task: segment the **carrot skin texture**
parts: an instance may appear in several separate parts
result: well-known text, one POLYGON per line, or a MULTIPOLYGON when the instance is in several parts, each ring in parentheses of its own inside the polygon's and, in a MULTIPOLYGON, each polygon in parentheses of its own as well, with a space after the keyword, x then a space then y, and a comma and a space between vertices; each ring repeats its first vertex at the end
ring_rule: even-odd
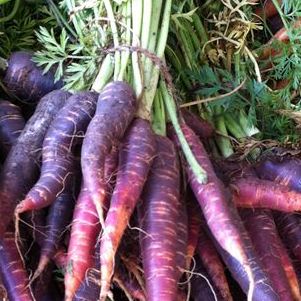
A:
POLYGON ((8 66, 3 80, 5 85, 9 92, 15 95, 19 98, 24 102, 31 104, 38 102, 41 98, 50 92, 54 90, 59 89, 63 86, 63 82, 61 80, 54 84, 54 76, 50 71, 43 75, 43 70, 35 65, 35 64, 32 60, 32 54, 28 52, 23 51, 19 51, 11 54, 11 55, 8 61, 8 66))
POLYGON ((188 110, 189 109, 182 108, 180 111, 182 116, 183 116, 185 123, 202 139, 207 139, 211 137, 212 137, 214 130, 210 123, 198 116, 188 110))
POLYGON ((25 125, 25 121, 22 115, 21 110, 19 107, 10 102, 5 100, 1 100, 0 103, 0 148, 2 153, 6 158, 6 156, 11 148, 15 143, 25 125))
POLYGON ((296 214, 287 214, 277 213, 275 215, 277 223, 278 229, 281 235, 287 246, 293 253, 298 260, 301 261, 301 221, 300 217, 296 214))
MULTIPOLYGON (((256 167, 256 171, 261 178, 267 180, 274 181, 289 188, 301 193, 301 160, 296 158, 290 159, 284 159, 281 163, 281 161, 269 159, 261 161, 256 167)), ((296 257, 301 261, 301 221, 299 217, 294 214, 279 213, 275 215, 279 232, 286 244, 296 257)))
POLYGON ((100 232, 100 228, 99 220, 95 206, 85 188, 82 189, 77 200, 73 215, 73 219, 70 239, 68 248, 66 269, 64 283, 65 281, 65 296, 66 300, 72 300, 73 295, 79 287, 84 278, 87 269, 93 266, 93 260, 94 250, 97 238, 100 232))
POLYGON ((125 134, 119 154, 119 163, 115 189, 114 189, 110 205, 105 221, 103 234, 101 240, 100 249, 101 271, 102 278, 101 285, 100 300, 105 299, 110 287, 111 279, 114 272, 114 258, 125 230, 138 201, 149 172, 156 151, 155 146, 155 137, 153 133, 149 121, 138 118, 133 121, 128 130, 125 134))
POLYGON ((301 160, 296 158, 291 159, 284 159, 282 162, 276 159, 269 159, 263 160, 256 165, 255 168, 257 175, 262 179, 267 180, 274 181, 280 184, 288 187, 301 193, 301 160))
POLYGON ((66 183, 73 174, 72 170, 75 163, 74 150, 75 145, 80 143, 90 121, 95 112, 97 97, 97 93, 87 92, 78 92, 69 98, 67 103, 52 122, 46 134, 43 145, 42 156, 42 165, 40 178, 34 186, 28 193, 23 201, 17 207, 16 212, 21 213, 30 210, 37 210, 52 204, 56 198, 63 189, 66 183))
POLYGON ((265 208, 277 210, 285 212, 292 212, 301 210, 301 194, 294 191, 285 186, 277 184, 271 181, 257 179, 252 177, 252 178, 239 179, 232 182, 231 187, 233 193, 233 197, 234 201, 238 207, 251 208, 265 208))
POLYGON ((198 244, 197 245, 197 252, 207 272, 212 280, 212 282, 218 291, 220 295, 221 299, 219 300, 229 301, 233 300, 224 271, 224 267, 222 262, 219 256, 213 243, 206 233, 204 227, 200 227, 198 244))
POLYGON ((10 301, 33 301, 32 296, 28 288, 26 288, 29 281, 28 276, 25 270, 21 259, 15 243, 15 236, 14 231, 10 230, 5 232, 4 237, 0 241, 0 269, 2 280, 6 289, 10 301))
MULTIPOLYGON (((301 292, 297 274, 294 267, 291 259, 286 248, 278 235, 275 238, 277 239, 277 243, 278 249, 277 249, 281 263, 282 266, 286 274, 286 276, 290 285, 294 298, 294 300, 301 300, 301 292)), ((276 220, 276 224, 278 227, 277 218, 276 220)))
POLYGON ((85 278, 81 283, 72 300, 73 301, 87 301, 98 300, 99 295, 100 291, 100 269, 99 250, 99 246, 96 246, 96 250, 94 255, 93 258, 93 264, 92 268, 88 270, 85 276, 85 278))
POLYGON ((102 91, 99 96, 95 115, 89 124, 82 146, 81 164, 83 176, 83 180, 88 192, 96 206, 100 219, 103 220, 103 216, 101 207, 106 195, 106 186, 104 172, 105 159, 111 151, 113 145, 118 143, 122 138, 126 130, 133 118, 136 110, 137 102, 132 89, 126 82, 116 81, 107 85, 102 91))
POLYGON ((43 97, 39 103, 33 116, 28 121, 25 127, 14 146, 12 148, 5 162, 0 175, 0 213, 1 217, 0 224, 0 237, 2 237, 5 230, 10 221, 13 219, 13 213, 16 205, 32 186, 36 180, 39 168, 39 158, 45 134, 50 124, 60 109, 62 108, 70 94, 63 91, 58 90, 50 93, 43 97))
MULTIPOLYGON (((189 183, 201 208, 205 218, 211 231, 222 248, 223 248, 241 263, 250 271, 250 267, 248 261, 244 248, 244 243, 240 231, 241 221, 236 210, 227 197, 225 188, 222 182, 218 179, 208 156, 201 142, 193 131, 188 126, 183 123, 181 126, 186 139, 192 150, 198 162, 206 172, 208 179, 207 184, 203 184, 199 183, 190 167, 186 164, 186 171, 189 183), (225 235, 226 231, 229 235, 225 235)), ((178 144, 176 137, 174 141, 178 144)))
MULTIPOLYGON (((180 204, 179 213, 180 211, 179 217, 177 223, 177 260, 177 267, 181 277, 182 275, 184 270, 186 269, 190 270, 186 266, 187 262, 188 238, 189 235, 188 230, 188 215, 186 203, 184 197, 180 196, 180 204)), ((178 298, 180 293, 178 289, 178 298)))
MULTIPOLYGON (((268 278, 262 267, 260 262, 255 253, 252 245, 248 237, 247 239, 248 245, 246 242, 246 249, 255 280, 255 288, 253 298, 254 301, 279 301, 279 298, 272 287, 268 278)), ((218 243, 215 242, 215 245, 224 262, 231 273, 232 277, 239 283, 239 285, 246 294, 248 290, 249 282, 248 277, 243 266, 232 256, 220 247, 218 243)))
POLYGON ((262 209, 252 210, 245 209, 240 211, 242 218, 251 238, 256 252, 261 261, 262 265, 268 276, 271 282, 273 287, 281 300, 286 301, 293 300, 293 295, 284 269, 281 262, 277 244, 278 242, 277 236, 278 235, 271 211, 262 209))
POLYGON ((44 242, 41 247, 41 253, 38 267, 36 271, 40 271, 38 272, 41 273, 56 253, 59 248, 59 244, 61 240, 63 234, 66 228, 69 224, 71 220, 74 206, 75 202, 71 189, 65 189, 50 207, 48 213, 45 229, 46 229, 44 242))
MULTIPOLYGON (((83 185, 79 194, 73 214, 71 232, 66 263, 65 286, 66 296, 66 300, 72 300, 72 297, 84 279, 86 271, 93 266, 93 259, 98 234, 99 235, 101 228, 96 208, 85 186, 83 185)), ((105 166, 105 179, 109 186, 111 186, 110 182, 112 179, 112 175, 116 168, 118 160, 118 149, 114 147, 106 159, 105 166)), ((109 207, 109 193, 107 193, 103 205, 105 212, 109 207)))
POLYGON ((145 273, 146 287, 146 299, 149 301, 157 301, 161 300, 172 301, 176 300, 178 287, 177 286, 181 273, 177 268, 177 239, 178 233, 174 226, 180 216, 180 200, 179 186, 180 184, 179 163, 175 148, 170 140, 165 137, 156 136, 157 155, 154 160, 150 174, 144 188, 141 198, 142 201, 138 207, 138 214, 140 223, 140 227, 146 235, 141 233, 140 239, 143 267, 145 273))

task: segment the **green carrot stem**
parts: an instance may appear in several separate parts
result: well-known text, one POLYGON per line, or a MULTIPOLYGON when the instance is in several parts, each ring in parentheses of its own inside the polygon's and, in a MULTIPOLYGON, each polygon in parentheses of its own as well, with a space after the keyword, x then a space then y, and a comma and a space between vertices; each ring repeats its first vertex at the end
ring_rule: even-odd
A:
MULTIPOLYGON (((78 17, 77 13, 74 13, 71 19, 71 20, 73 24, 78 37, 81 41, 83 38, 82 28, 85 26, 82 24, 80 25, 81 22, 79 17, 78 17)), ((73 13, 76 6, 74 0, 67 0, 65 1, 69 12, 69 14, 73 13)))
MULTIPOLYGON (((145 83, 145 92, 143 97, 140 103, 140 106, 138 110, 138 116, 150 116, 152 106, 157 87, 160 72, 160 68, 156 65, 153 70, 152 74, 149 81, 145 83)), ((157 57, 162 59, 164 54, 168 34, 169 30, 169 26, 172 0, 166 0, 160 28, 161 28, 156 47, 155 53, 157 57)))
POLYGON ((71 27, 68 22, 57 7, 57 5, 52 1, 54 0, 46 0, 55 17, 57 21, 61 26, 61 27, 65 28, 67 32, 72 35, 72 39, 76 39, 77 36, 75 32, 71 27))
MULTIPOLYGON (((159 28, 160 14, 157 12, 160 12, 162 7, 162 0, 159 0, 154 2, 153 7, 151 18, 150 33, 147 48, 149 52, 155 53, 156 49, 156 46, 159 28)), ((153 63, 149 58, 145 58, 144 63, 144 70, 145 82, 147 83, 149 82, 152 75, 152 72, 154 68, 153 63)))
MULTIPOLYGON (((125 2, 127 3, 123 3, 122 12, 124 18, 124 22, 126 25, 126 30, 124 36, 124 43, 127 45, 131 45, 131 30, 130 32, 131 24, 131 19, 130 17, 132 13, 132 7, 130 1, 125 2)), ((130 56, 130 52, 129 49, 127 49, 121 52, 121 62, 120 67, 119 74, 116 79, 122 81, 124 78, 125 72, 128 65, 128 61, 130 56)))
POLYGON ((112 77, 114 70, 113 63, 113 59, 111 54, 108 54, 103 61, 101 67, 95 80, 92 86, 92 90, 97 91, 95 92, 100 92, 103 88, 109 81, 112 77))
POLYGON ((178 54, 182 54, 178 51, 177 53, 168 45, 166 45, 165 54, 168 59, 169 62, 173 67, 181 78, 183 82, 185 87, 189 90, 191 88, 191 84, 186 74, 183 70, 184 63, 180 61, 178 54))
POLYGON ((152 113, 153 118, 152 123, 152 127, 155 133, 159 135, 166 136, 166 124, 165 111, 163 98, 160 89, 157 89, 157 91, 154 99, 153 108, 153 115, 152 113))
POLYGON ((14 17, 18 10, 20 5, 20 0, 15 0, 15 2, 12 10, 9 15, 8 15, 4 17, 0 18, 0 23, 3 23, 9 21, 14 18, 14 17))
POLYGON ((245 138, 247 135, 243 130, 240 125, 237 121, 238 119, 233 116, 233 114, 227 113, 225 115, 224 113, 224 118, 226 126, 226 127, 233 136, 234 138, 238 139, 245 138))
MULTIPOLYGON (((140 37, 142 25, 143 13, 143 1, 139 0, 132 0, 132 12, 135 11, 135 17, 132 13, 132 31, 133 29, 132 45, 137 47, 141 46, 140 43, 140 37)), ((143 91, 143 87, 141 71, 139 63, 139 57, 137 52, 133 52, 132 54, 132 58, 133 80, 133 86, 137 96, 139 98, 143 91)))
POLYGON ((239 110, 239 123, 241 127, 248 137, 250 137, 254 135, 259 133, 258 127, 257 129, 248 119, 243 109, 239 110))
POLYGON ((215 127, 217 131, 219 134, 216 138, 216 142, 220 151, 222 155, 222 156, 226 158, 230 156, 234 153, 230 140, 227 136, 228 136, 228 134, 225 122, 224 117, 222 114, 215 119, 215 127))
POLYGON ((183 153, 198 182, 202 184, 207 184, 207 174, 205 170, 200 166, 195 157, 185 137, 178 120, 177 112, 175 103, 173 98, 168 91, 165 83, 162 79, 160 82, 160 87, 164 101, 165 105, 167 111, 175 131, 180 143, 183 153))
MULTIPOLYGON (((114 15, 112 6, 110 0, 103 0, 107 13, 108 19, 109 19, 111 28, 114 46, 115 48, 119 47, 118 31, 114 15)), ((120 68, 120 51, 115 51, 115 55, 114 72, 114 80, 117 80, 120 68)))

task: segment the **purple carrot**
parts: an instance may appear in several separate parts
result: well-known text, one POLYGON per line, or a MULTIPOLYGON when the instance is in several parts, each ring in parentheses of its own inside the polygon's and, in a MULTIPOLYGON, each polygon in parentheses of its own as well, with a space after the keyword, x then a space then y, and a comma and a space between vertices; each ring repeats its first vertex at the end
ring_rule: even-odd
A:
MULTIPOLYGON (((71 233, 68 249, 67 261, 65 279, 65 295, 66 301, 71 300, 76 291, 79 287, 85 276, 86 271, 93 266, 93 256, 97 238, 100 232, 101 228, 96 208, 89 195, 86 188, 83 184, 81 191, 77 200, 73 215, 71 233)), ((118 151, 114 148, 112 153, 106 158, 105 167, 105 174, 108 178, 104 180, 110 185, 111 176, 114 172, 116 168, 118 160, 118 151)), ((107 194, 103 204, 105 211, 109 208, 109 203, 110 195, 107 194)))
MULTIPOLYGON (((208 180, 206 184, 200 183, 191 168, 186 164, 186 170, 188 177, 189 183, 202 209, 205 218, 211 231, 218 242, 223 249, 234 257, 239 262, 244 266, 249 278, 250 283, 248 296, 251 297, 254 286, 254 278, 251 270, 250 263, 247 256, 241 231, 241 221, 235 208, 227 195, 224 185, 217 177, 209 158, 201 142, 193 131, 186 125, 182 123, 182 129, 186 139, 195 157, 198 162, 206 172, 208 180)), ((174 133, 173 135, 175 142, 179 145, 178 141, 174 133)))
POLYGON ((9 93, 14 95, 18 97, 22 101, 31 104, 35 103, 40 100, 43 96, 56 89, 60 89, 63 85, 62 81, 54 82, 54 74, 50 71, 43 75, 43 70, 36 65, 32 60, 32 53, 27 52, 23 51, 19 51, 11 54, 8 61, 8 66, 3 80, 6 87, 9 93))
POLYGON ((258 176, 262 179, 266 180, 275 181, 278 183, 300 192, 301 192, 301 160, 296 158, 286 158, 282 160, 276 157, 275 158, 265 159, 256 164, 255 168, 258 176))
POLYGON ((184 108, 180 110, 185 122, 195 133, 197 135, 202 139, 207 139, 211 137, 212 137, 214 130, 211 124, 207 121, 196 115, 188 110, 184 108))
POLYGON ((105 161, 113 146, 119 143, 135 114, 137 101, 132 88, 126 82, 116 81, 107 85, 102 91, 99 96, 97 106, 96 113, 89 125, 82 146, 81 163, 84 185, 87 189, 87 193, 94 203, 97 209, 102 225, 104 221, 103 210, 103 203, 106 196, 107 187, 104 175, 105 161))
POLYGON ((212 280, 212 282, 219 293, 220 297, 220 300, 229 301, 233 300, 228 283, 227 279, 224 272, 224 268, 223 264, 213 243, 210 238, 206 233, 204 227, 200 227, 198 244, 197 245, 197 252, 207 272, 212 280))
POLYGON ((0 237, 2 237, 8 224, 13 218, 13 213, 16 205, 32 186, 37 178, 39 167, 39 159, 41 152, 42 144, 47 130, 52 121, 65 103, 70 94, 66 92, 57 90, 59 91, 53 91, 42 98, 37 107, 34 114, 27 122, 25 127, 14 146, 12 148, 5 162, 0 175, 0 213, 1 217, 0 224, 0 237))
MULTIPOLYGON (((275 292, 265 272, 262 267, 258 257, 255 253, 253 246, 246 232, 244 236, 247 254, 250 261, 251 268, 254 275, 255 285, 253 297, 252 301, 279 301, 279 297, 275 292)), ((215 245, 224 262, 231 273, 232 277, 236 280, 242 290, 247 294, 249 286, 249 281, 248 276, 243 266, 230 254, 220 247, 220 246, 215 240, 215 245)), ((210 237, 214 240, 213 236, 210 237)))
POLYGON ((59 244, 62 239, 64 232, 69 224, 71 220, 74 206, 75 203, 73 191, 70 187, 67 187, 58 197, 55 201, 50 207, 48 213, 47 220, 45 226, 45 238, 43 243, 41 247, 41 253, 38 266, 33 277, 34 278, 41 274, 55 254, 59 247, 59 244))
POLYGON ((105 221, 103 234, 101 240, 100 252, 101 268, 101 285, 100 300, 104 300, 110 288, 111 279, 114 272, 114 259, 116 252, 128 223, 137 203, 148 175, 155 153, 155 139, 149 122, 143 119, 138 118, 133 121, 128 130, 125 134, 119 154, 119 163, 115 189, 114 189, 109 208, 105 221))
POLYGON ((281 262, 277 244, 278 242, 277 236, 278 236, 277 230, 271 212, 268 210, 250 210, 247 209, 239 211, 250 236, 256 252, 261 262, 263 267, 271 282, 273 287, 281 300, 286 301, 293 300, 293 295, 284 269, 281 262))
MULTIPOLYGON (((269 159, 263 160, 256 165, 256 170, 260 178, 267 180, 274 181, 298 192, 301 193, 301 160, 297 158, 286 158, 281 161, 277 158, 269 159)), ((277 222, 277 226, 280 233, 287 246, 291 249, 295 256, 301 261, 301 221, 300 217, 296 214, 284 213, 274 214, 277 222)))
POLYGON ((97 244, 94 249, 93 262, 90 269, 86 272, 85 276, 78 289, 74 295, 72 301, 87 301, 98 300, 99 295, 100 291, 100 270, 99 249, 99 245, 97 244))
POLYGON ((219 297, 218 292, 215 291, 212 280, 204 267, 202 262, 199 257, 200 256, 195 256, 195 266, 192 272, 194 273, 192 278, 191 281, 191 295, 194 301, 215 301, 219 300, 218 297, 219 297))
POLYGON ((32 294, 30 290, 27 286, 29 282, 28 276, 24 266, 15 242, 15 233, 9 228, 5 233, 3 238, 0 241, 0 269, 2 280, 7 292, 10 301, 33 301, 32 294))
POLYGON ((157 154, 153 162, 152 168, 141 197, 142 201, 138 208, 138 212, 140 224, 142 230, 140 240, 143 265, 146 283, 146 299, 149 301, 163 300, 168 301, 174 301, 177 297, 178 283, 181 273, 177 267, 177 261, 178 233, 174 225, 178 222, 181 215, 179 211, 181 207, 179 190, 180 182, 179 163, 175 148, 169 139, 165 137, 156 136, 156 140, 157 154))
POLYGON ((52 122, 46 134, 43 145, 42 154, 42 165, 40 178, 34 186, 28 193, 23 201, 16 208, 16 213, 21 213, 30 210, 35 210, 40 209, 49 205, 57 198, 62 191, 68 178, 72 177, 72 171, 75 163, 74 150, 75 146, 81 142, 88 125, 96 109, 97 94, 90 92, 79 92, 69 98, 67 103, 52 122))
POLYGON ((301 220, 300 215, 296 214, 276 213, 275 216, 277 224, 278 229, 281 235, 287 246, 293 253, 298 260, 301 261, 301 220))
POLYGON ((280 185, 274 182, 266 180, 263 180, 251 177, 239 179, 233 181, 230 186, 232 190, 234 202, 238 207, 249 208, 265 208, 277 210, 285 212, 292 212, 301 210, 301 194, 283 185, 280 185))
POLYGON ((0 103, 0 149, 5 158, 11 148, 16 142, 19 136, 25 125, 25 121, 22 115, 21 110, 19 107, 6 100, 1 100, 0 103))

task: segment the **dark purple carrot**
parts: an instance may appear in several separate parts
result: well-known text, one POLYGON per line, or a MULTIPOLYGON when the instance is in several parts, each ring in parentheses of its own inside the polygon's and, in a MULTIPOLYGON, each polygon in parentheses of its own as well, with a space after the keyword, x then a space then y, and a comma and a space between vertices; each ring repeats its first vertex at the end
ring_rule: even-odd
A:
POLYGON ((59 244, 61 241, 65 231, 71 220, 74 206, 75 202, 74 197, 75 197, 71 188, 67 187, 49 208, 48 214, 45 226, 45 237, 43 243, 41 247, 41 253, 38 266, 33 277, 34 278, 41 274, 50 261, 53 257, 59 248, 59 244))
POLYGON ((23 51, 19 51, 11 54, 11 55, 8 61, 8 66, 3 80, 6 87, 9 93, 14 95, 22 101, 30 104, 34 104, 47 94, 52 91, 61 88, 63 84, 61 80, 54 84, 54 74, 50 71, 43 75, 43 70, 36 65, 32 60, 32 54, 28 52, 23 51))
MULTIPOLYGON (((207 174, 208 179, 206 184, 203 184, 198 181, 194 173, 190 167, 186 164, 186 171, 188 175, 189 183, 202 209, 205 218, 211 231, 221 247, 235 258, 245 267, 250 281, 249 294, 249 298, 252 295, 254 286, 252 274, 249 261, 248 260, 241 232, 241 221, 235 208, 228 196, 222 182, 217 178, 207 153, 203 146, 203 145, 196 135, 186 124, 182 123, 182 129, 188 143, 196 159, 205 171, 207 174)), ((178 144, 176 137, 175 139, 176 143, 178 144)))
POLYGON ((288 247, 299 261, 301 261, 301 217, 297 214, 296 214, 275 213, 275 215, 277 226, 281 236, 285 242, 287 247, 288 247))
POLYGON ((212 137, 214 130, 211 124, 207 121, 196 115, 188 110, 189 109, 182 108, 180 111, 182 116, 183 116, 185 122, 195 133, 197 135, 202 139, 207 139, 211 137, 212 137))
POLYGON ((145 185, 141 198, 142 201, 138 208, 138 212, 140 224, 142 230, 140 240, 143 266, 146 283, 146 300, 151 301, 159 300, 174 301, 177 297, 178 283, 181 273, 177 267, 177 263, 178 257, 177 253, 178 241, 178 232, 175 226, 181 215, 179 211, 181 207, 179 190, 180 186, 180 182, 179 163, 175 148, 169 139, 165 137, 156 136, 156 140, 157 154, 153 162, 150 174, 145 185))
POLYGON ((233 300, 228 283, 227 279, 224 272, 224 266, 212 241, 205 231, 204 227, 200 227, 198 244, 197 245, 196 251, 204 266, 214 286, 218 291, 220 296, 220 300, 229 301, 233 300))
POLYGON ((5 233, 3 238, 0 241, 0 269, 2 280, 8 295, 9 301, 33 301, 32 294, 30 290, 27 286, 29 282, 28 276, 27 274, 15 242, 15 235, 14 230, 8 229, 5 233))
POLYGON ((240 211, 242 218, 253 243, 255 251, 258 255, 264 269, 270 280, 273 287, 281 300, 293 300, 293 295, 287 278, 280 259, 280 255, 278 251, 278 233, 270 210, 264 210, 260 209, 254 210, 245 209, 240 211))
POLYGON ((297 158, 286 158, 281 161, 279 158, 274 158, 272 159, 267 159, 263 160, 256 164, 255 168, 258 176, 262 179, 266 180, 275 181, 278 183, 288 187, 301 193, 301 160, 297 158))
MULTIPOLYGON (((286 158, 281 161, 276 158, 274 159, 269 159, 263 160, 257 164, 256 169, 259 177, 266 180, 274 181, 289 188, 301 193, 301 160, 297 158, 286 158)), ((299 216, 295 214, 285 213, 279 213, 275 214, 276 222, 280 234, 288 247, 301 262, 301 220, 299 216)))
POLYGON ((1 217, 0 224, 0 237, 3 236, 7 226, 13 218, 13 213, 17 204, 24 196, 32 186, 37 179, 39 168, 39 162, 43 141, 47 130, 52 121, 65 103, 70 94, 66 92, 58 90, 59 91, 53 91, 42 98, 37 107, 34 114, 27 122, 25 127, 14 146, 12 148, 5 162, 0 175, 0 213, 1 217))
POLYGON ((101 223, 103 224, 104 220, 102 207, 106 194, 107 187, 104 175, 105 164, 105 160, 114 145, 117 145, 124 135, 127 128, 134 117, 137 102, 132 88, 125 82, 116 81, 107 85, 102 91, 99 96, 97 106, 96 113, 89 125, 82 145, 81 164, 82 168, 84 185, 87 189, 87 191, 94 203, 97 209, 101 223))
POLYGON ((119 154, 119 160, 118 171, 116 179, 116 185, 111 200, 109 210, 106 217, 100 247, 101 273, 101 285, 100 300, 105 299, 110 287, 111 279, 114 272, 114 260, 116 252, 128 223, 137 203, 150 169, 155 153, 155 139, 149 122, 143 119, 138 118, 133 121, 128 130, 125 134, 119 154))
POLYGON ((250 178, 239 179, 232 182, 231 187, 233 194, 233 198, 235 203, 238 207, 251 208, 265 208, 277 210, 285 212, 292 212, 301 210, 301 193, 299 193, 290 189, 286 186, 280 185, 274 182, 270 181, 257 179, 258 178, 248 177, 250 178))
POLYGON ((22 115, 21 110, 19 107, 6 100, 1 100, 0 103, 0 149, 5 158, 11 148, 15 143, 25 125, 25 121, 22 115))
POLYGON ((81 142, 90 121, 95 112, 97 97, 97 93, 87 92, 79 92, 69 98, 67 103, 52 122, 46 134, 43 145, 42 154, 42 165, 40 178, 34 186, 28 193, 23 201, 16 207, 16 213, 22 213, 29 210, 35 210, 40 209, 49 205, 57 198, 62 191, 68 178, 72 177, 72 171, 75 163, 74 150, 75 146, 81 142))
MULTIPOLYGON (((279 298, 274 289, 271 285, 270 281, 267 276, 261 265, 261 263, 255 252, 251 241, 246 232, 243 236, 245 242, 246 250, 250 263, 251 268, 253 272, 255 285, 253 298, 252 301, 279 301, 279 298)), ((213 240, 216 247, 224 262, 231 273, 232 277, 236 280, 242 290, 247 294, 249 287, 249 281, 248 276, 242 264, 238 261, 230 254, 220 247, 220 246, 214 239, 213 235, 211 235, 212 240, 213 240)))

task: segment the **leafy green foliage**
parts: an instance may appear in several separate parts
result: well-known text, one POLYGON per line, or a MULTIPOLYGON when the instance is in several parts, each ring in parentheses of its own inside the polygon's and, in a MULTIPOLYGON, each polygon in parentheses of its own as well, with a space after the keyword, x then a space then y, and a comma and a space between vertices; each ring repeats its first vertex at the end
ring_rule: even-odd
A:
POLYGON ((34 60, 38 65, 43 67, 45 72, 52 68, 55 70, 55 80, 63 78, 65 83, 65 89, 72 90, 79 90, 90 89, 96 76, 102 61, 105 55, 104 48, 109 46, 112 42, 112 38, 110 34, 107 18, 105 18, 103 6, 101 1, 93 3, 93 5, 81 0, 72 1, 68 0, 60 1, 59 6, 51 2, 51 8, 61 28, 60 32, 42 27, 38 30, 37 35, 39 43, 43 46, 41 50, 36 52, 34 60))
MULTIPOLYGON (((0 55, 4 57, 8 57, 11 52, 19 50, 32 50, 37 47, 35 32, 39 26, 47 26, 56 27, 56 22, 48 8, 43 4, 38 3, 29 5, 25 1, 21 1, 21 4, 14 18, 8 22, 0 23, 0 55)), ((12 7, 14 1, 10 1, 13 3, 8 3, 0 6, 0 12, 2 16, 6 16, 11 11, 12 7)))

